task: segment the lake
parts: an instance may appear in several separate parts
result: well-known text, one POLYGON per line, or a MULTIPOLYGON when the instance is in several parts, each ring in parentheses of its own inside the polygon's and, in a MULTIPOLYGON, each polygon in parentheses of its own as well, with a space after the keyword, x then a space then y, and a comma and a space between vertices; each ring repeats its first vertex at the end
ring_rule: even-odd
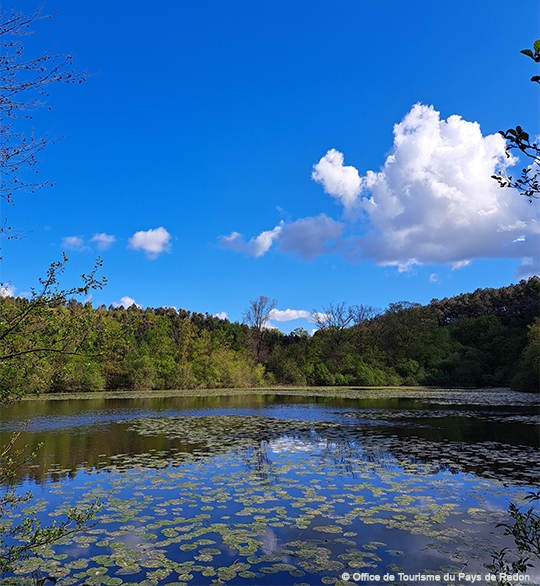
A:
MULTIPOLYGON (((58 585, 87 584, 162 586, 168 584, 294 585, 347 584, 371 582, 421 583, 427 580, 453 584, 484 583, 491 552, 514 545, 497 524, 510 521, 507 510, 510 501, 527 508, 526 493, 540 488, 539 397, 500 389, 473 391, 413 388, 409 389, 332 389, 178 392, 57 396, 22 401, 0 412, 2 443, 28 420, 19 442, 33 447, 44 442, 36 460, 21 472, 17 491, 31 491, 35 498, 22 508, 25 515, 36 514, 45 525, 62 518, 68 507, 87 507, 97 499, 101 504, 93 525, 61 541, 20 567, 16 584, 32 584, 32 574, 40 567, 41 575, 55 577, 58 585)), ((540 571, 537 565, 522 580, 539 584, 540 571)))

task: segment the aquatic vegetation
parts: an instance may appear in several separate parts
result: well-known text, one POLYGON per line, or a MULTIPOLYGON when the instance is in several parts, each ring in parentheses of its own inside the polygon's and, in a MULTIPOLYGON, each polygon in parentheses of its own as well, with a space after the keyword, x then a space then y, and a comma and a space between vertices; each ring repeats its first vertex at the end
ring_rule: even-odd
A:
MULTIPOLYGON (((73 584, 145 585, 234 583, 239 584, 339 584, 341 573, 368 570, 378 573, 435 571, 467 564, 468 571, 481 571, 492 550, 512 545, 508 538, 493 533, 497 523, 505 522, 508 499, 521 503, 528 488, 540 477, 540 459, 536 448, 488 440, 474 443, 448 441, 437 435, 446 422, 441 407, 412 409, 355 408, 349 405, 319 407, 315 418, 311 410, 295 410, 290 417, 274 410, 245 413, 205 411, 163 415, 153 411, 134 417, 118 417, 107 425, 118 441, 118 453, 97 452, 96 464, 79 462, 74 475, 70 468, 50 466, 44 478, 44 497, 28 505, 38 516, 55 518, 71 506, 83 506, 97 498, 102 502, 95 527, 66 538, 16 570, 21 583, 37 569, 58 580, 58 586, 73 584), (131 452, 121 438, 130 438, 131 452)), ((481 410, 478 415, 500 423, 506 414, 481 410)), ((461 408, 460 414, 475 421, 475 412, 461 408)), ((526 425, 521 419, 506 425, 526 425)), ((532 418, 533 414, 522 412, 519 416, 532 418)))
POLYGON ((94 400, 102 402, 106 400, 123 399, 143 400, 148 399, 184 397, 189 398, 209 398, 214 397, 218 399, 213 406, 218 407, 225 397, 255 397, 270 396, 270 404, 272 396, 297 397, 327 397, 333 400, 343 398, 347 399, 371 400, 412 399, 432 404, 449 405, 472 405, 501 406, 538 405, 538 395, 513 391, 508 388, 456 389, 413 386, 415 387, 359 387, 329 386, 289 387, 259 387, 255 391, 243 388, 239 389, 230 388, 224 389, 191 389, 139 391, 116 391, 98 392, 94 391, 63 393, 50 393, 39 395, 25 395, 21 401, 53 401, 94 400))

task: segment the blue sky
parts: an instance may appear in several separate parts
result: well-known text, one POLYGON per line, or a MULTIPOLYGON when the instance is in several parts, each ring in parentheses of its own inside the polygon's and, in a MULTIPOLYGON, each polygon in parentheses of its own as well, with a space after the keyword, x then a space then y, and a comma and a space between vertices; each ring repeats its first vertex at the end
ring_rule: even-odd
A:
MULTIPOLYGON (((97 254, 103 258, 108 287, 92 295, 93 306, 134 301, 142 306, 170 306, 240 319, 250 300, 264 294, 279 301, 274 322, 282 331, 313 326, 304 316, 332 301, 383 307, 400 300, 423 303, 483 287, 501 287, 539 273, 539 202, 531 204, 511 191, 500 189, 490 176, 499 164, 505 166, 504 143, 496 131, 520 124, 536 136, 539 132, 539 88, 528 81, 537 71, 533 62, 518 52, 538 38, 539 8, 535 2, 341 0, 149 2, 116 0, 48 0, 44 10, 55 18, 37 23, 35 35, 26 41, 30 55, 52 47, 75 55, 78 66, 94 74, 85 85, 53 87, 47 102, 51 109, 38 112, 33 121, 37 133, 53 129, 64 137, 40 155, 39 177, 56 183, 33 194, 17 194, 14 206, 2 206, 10 224, 25 231, 25 239, 4 241, 0 278, 14 295, 25 294, 63 250, 70 256, 66 285, 78 274, 89 271, 97 254)), ((29 13, 39 4, 24 0, 14 6, 29 13)))

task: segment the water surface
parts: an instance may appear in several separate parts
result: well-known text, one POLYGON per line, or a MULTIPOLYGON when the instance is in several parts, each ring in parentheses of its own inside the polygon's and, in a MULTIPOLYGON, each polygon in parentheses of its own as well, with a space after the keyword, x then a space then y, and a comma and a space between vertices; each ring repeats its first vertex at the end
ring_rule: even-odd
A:
MULTIPOLYGON (((41 553, 42 574, 58 577, 58 584, 258 584, 341 584, 343 572, 412 573, 484 572, 492 550, 513 545, 495 525, 508 521, 507 508, 510 500, 522 505, 526 492, 540 487, 539 421, 537 397, 504 391, 364 390, 310 391, 228 392, 227 396, 162 393, 134 399, 101 397, 84 399, 23 401, 0 414, 0 432, 4 436, 29 420, 20 440, 32 447, 43 441, 37 460, 21 474, 19 491, 31 490, 36 496, 24 514, 36 514, 47 523, 60 518, 69 506, 85 507, 98 498, 102 505, 94 526, 41 553)), ((20 569, 21 580, 38 566, 35 560, 20 569)))

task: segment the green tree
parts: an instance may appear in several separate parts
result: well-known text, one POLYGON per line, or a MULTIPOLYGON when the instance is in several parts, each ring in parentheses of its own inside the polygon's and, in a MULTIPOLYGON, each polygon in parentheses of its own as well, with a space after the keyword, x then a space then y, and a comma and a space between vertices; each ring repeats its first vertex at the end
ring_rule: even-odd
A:
POLYGON ((536 318, 534 322, 529 326, 528 337, 528 343, 522 353, 519 363, 519 369, 512 386, 518 391, 531 392, 540 392, 540 319, 536 318))
POLYGON ((378 335, 380 346, 391 358, 399 373, 407 380, 420 382, 424 375, 421 365, 425 364, 432 350, 430 343, 432 336, 437 328, 437 323, 434 313, 430 307, 408 302, 398 302, 390 304, 388 309, 380 319, 381 325, 378 335))
MULTIPOLYGON (((321 353, 321 359, 326 363, 332 365, 334 370, 339 369, 343 362, 347 349, 348 345, 352 338, 354 333, 351 327, 355 322, 355 317, 359 312, 355 312, 356 307, 348 306, 346 302, 335 303, 331 302, 320 311, 314 310, 312 315, 318 329, 314 336, 320 347, 321 353)), ((324 379, 328 380, 325 370, 319 367, 320 379, 324 379)))

